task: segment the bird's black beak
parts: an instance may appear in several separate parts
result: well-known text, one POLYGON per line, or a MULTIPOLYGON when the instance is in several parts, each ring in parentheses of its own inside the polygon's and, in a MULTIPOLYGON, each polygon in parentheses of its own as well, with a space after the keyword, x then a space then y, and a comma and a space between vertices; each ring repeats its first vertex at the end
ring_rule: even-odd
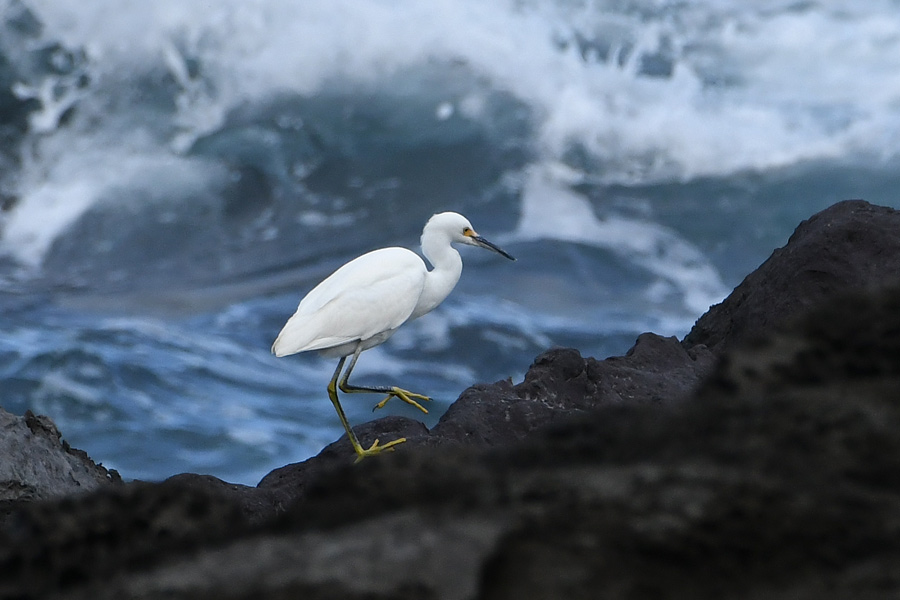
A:
POLYGON ((479 246, 495 252, 503 256, 508 259, 515 261, 516 259, 512 256, 491 242, 480 236, 476 235, 469 238, 472 240, 479 246))

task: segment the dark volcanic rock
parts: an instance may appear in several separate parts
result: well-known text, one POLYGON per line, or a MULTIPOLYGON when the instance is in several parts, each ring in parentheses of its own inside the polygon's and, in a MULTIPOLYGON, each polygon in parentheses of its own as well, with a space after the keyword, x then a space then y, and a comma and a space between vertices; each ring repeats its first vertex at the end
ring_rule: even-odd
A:
POLYGON ((839 202, 800 224, 785 247, 775 250, 771 257, 745 279, 721 304, 714 306, 700 318, 683 342, 687 348, 702 344, 719 354, 750 336, 762 334, 788 319, 840 293, 884 286, 900 279, 900 212, 886 207, 872 205, 861 200, 839 202))
MULTIPOLYGON (((521 383, 516 385, 506 381, 474 386, 464 391, 430 432, 417 420, 391 416, 353 428, 363 444, 368 446, 376 439, 387 442, 404 436, 408 441, 397 449, 399 453, 456 446, 502 446, 525 439, 536 430, 603 406, 623 403, 642 404, 679 401, 692 392, 713 366, 712 355, 702 347, 685 350, 675 337, 665 338, 652 334, 642 334, 626 356, 599 361, 592 358, 585 359, 575 349, 552 349, 538 356, 521 383)), ((355 456, 347 438, 343 436, 312 459, 280 468, 267 475, 259 484, 260 489, 272 494, 279 507, 303 496, 309 484, 320 474, 351 462, 355 456)))
POLYGON ((104 581, 119 571, 145 568, 168 559, 240 534, 248 529, 237 503, 228 498, 180 483, 165 482, 160 484, 137 483, 104 488, 92 495, 71 496, 56 502, 37 502, 22 505, 2 522, 0 536, 0 597, 39 597, 51 592, 104 581))
MULTIPOLYGON (((290 464, 274 470, 264 477, 258 485, 259 490, 271 496, 275 503, 276 511, 281 509, 304 495, 308 487, 322 474, 353 463, 356 456, 345 434, 339 439, 322 450, 319 455, 301 463, 290 464)), ((428 436, 428 429, 420 422, 412 419, 396 416, 390 416, 355 427, 354 431, 361 443, 368 448, 376 440, 387 442, 404 437, 408 440, 407 445, 416 445, 428 436)))
POLYGON ((466 390, 448 410, 430 433, 443 441, 500 445, 523 439, 536 429, 597 407, 622 403, 638 404, 677 401, 687 396, 713 367, 712 355, 701 347, 685 350, 674 337, 666 338, 650 333, 639 336, 635 345, 625 356, 609 358, 601 361, 591 358, 584 359, 575 349, 553 349, 538 356, 520 385, 504 382, 475 386, 466 390))
POLYGON ((900 598, 900 284, 875 289, 875 283, 897 279, 897 249, 885 237, 897 213, 858 202, 841 204, 812 218, 727 300, 704 316, 685 343, 645 333, 626 356, 598 361, 562 348, 539 355, 521 384, 502 382, 469 388, 431 431, 410 419, 386 418, 356 428, 363 442, 408 437, 399 450, 353 465, 350 446, 343 438, 309 461, 275 470, 255 489, 194 475, 180 475, 162 484, 116 486, 55 502, 21 503, 0 525, 0 596, 83 598, 541 598, 823 599, 900 598), (840 257, 867 261, 853 269, 840 257), (877 233, 862 236, 868 222, 877 233))
POLYGON ((0 500, 0 504, 18 500, 38 500, 64 496, 73 493, 94 490, 102 486, 121 481, 117 473, 97 465, 82 451, 72 448, 60 438, 60 433, 50 419, 27 412, 24 417, 17 417, 0 408, 0 500))

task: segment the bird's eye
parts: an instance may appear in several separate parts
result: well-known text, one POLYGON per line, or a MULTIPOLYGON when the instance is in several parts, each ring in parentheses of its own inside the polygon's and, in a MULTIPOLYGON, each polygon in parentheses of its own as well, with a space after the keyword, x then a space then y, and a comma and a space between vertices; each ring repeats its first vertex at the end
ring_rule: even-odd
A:
POLYGON ((472 229, 468 227, 465 227, 462 232, 464 236, 468 237, 472 235, 473 233, 472 229))

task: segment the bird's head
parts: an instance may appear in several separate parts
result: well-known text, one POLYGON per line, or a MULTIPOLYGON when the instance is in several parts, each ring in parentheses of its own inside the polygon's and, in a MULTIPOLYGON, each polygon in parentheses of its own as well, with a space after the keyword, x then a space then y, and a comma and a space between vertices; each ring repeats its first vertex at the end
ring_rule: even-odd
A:
POLYGON ((515 258, 491 242, 478 235, 466 217, 454 212, 444 212, 433 215, 427 223, 423 232, 423 238, 430 233, 446 236, 450 242, 457 242, 487 249, 500 254, 511 260, 515 260, 515 258))

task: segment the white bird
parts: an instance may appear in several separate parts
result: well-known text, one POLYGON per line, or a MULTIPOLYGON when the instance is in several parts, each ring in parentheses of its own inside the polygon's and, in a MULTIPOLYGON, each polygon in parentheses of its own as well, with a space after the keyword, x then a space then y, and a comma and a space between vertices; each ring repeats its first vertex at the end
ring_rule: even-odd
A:
POLYGON ((423 254, 434 268, 429 271, 420 256, 406 248, 392 247, 374 250, 345 264, 318 285, 303 298, 294 314, 283 327, 272 346, 272 352, 278 357, 315 350, 328 357, 341 357, 326 389, 359 460, 392 448, 406 440, 401 438, 382 445, 376 440, 368 450, 362 447, 349 424, 339 401, 337 389, 345 393, 375 392, 388 394, 375 408, 382 408, 393 396, 428 413, 415 399, 426 401, 431 398, 394 386, 358 386, 350 384, 348 380, 361 352, 381 344, 391 337, 400 326, 431 311, 447 297, 459 280, 462 269, 462 259, 452 244, 458 243, 486 248, 514 261, 512 256, 477 234, 467 219, 454 211, 434 214, 425 225, 420 241, 423 254), (353 356, 339 384, 338 379, 348 356, 353 356))

